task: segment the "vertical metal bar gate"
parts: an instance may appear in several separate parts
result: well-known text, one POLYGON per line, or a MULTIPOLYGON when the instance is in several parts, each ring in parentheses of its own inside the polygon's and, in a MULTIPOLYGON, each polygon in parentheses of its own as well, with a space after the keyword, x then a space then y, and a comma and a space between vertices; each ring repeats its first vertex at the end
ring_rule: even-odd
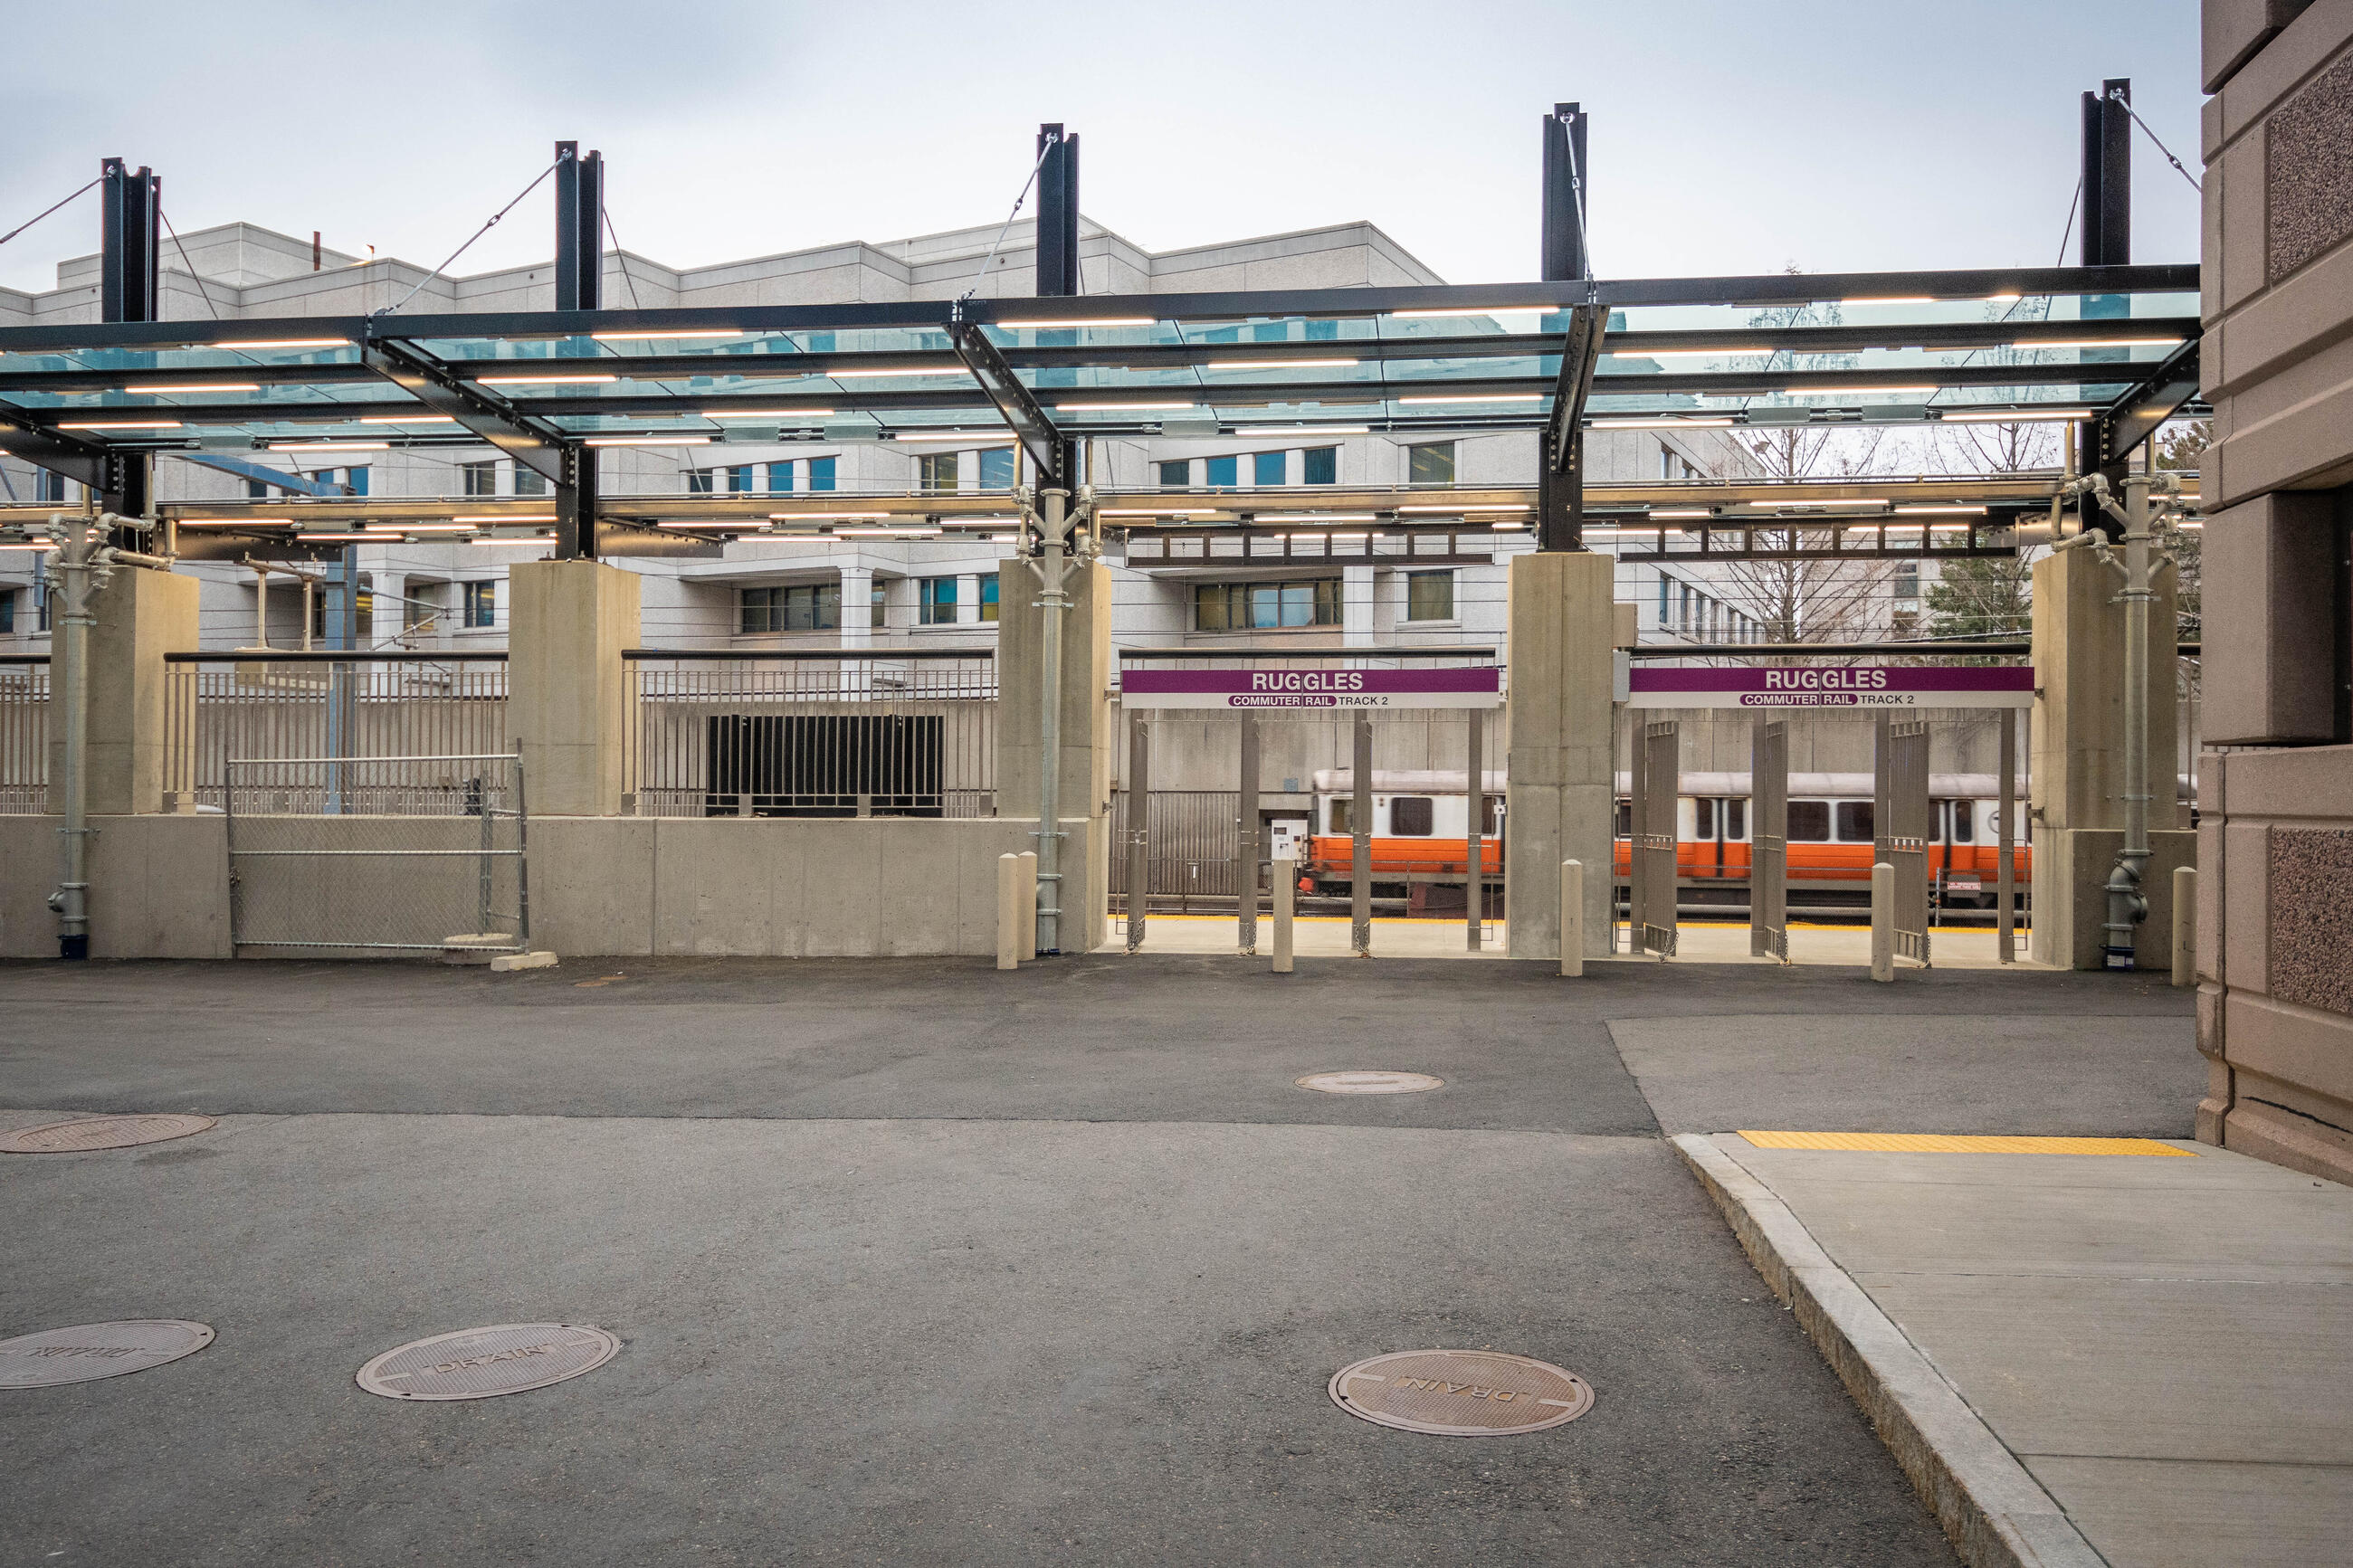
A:
POLYGON ((1671 958, 1676 951, 1679 888, 1677 853, 1680 750, 1679 725, 1673 721, 1644 721, 1633 748, 1631 874, 1631 923, 1634 951, 1671 958))
POLYGON ((2011 710, 1998 710, 2000 726, 1997 812, 1998 844, 1996 879, 1998 963, 2006 964, 2015 962, 2014 808, 2018 714, 2011 710))
POLYGON ((1359 711, 1354 718, 1353 748, 1351 942, 1355 956, 1371 957, 1371 837, 1373 808, 1373 733, 1369 716, 1359 711))
POLYGON ((1785 963, 1788 962, 1787 908, 1788 759, 1789 728, 1785 721, 1770 720, 1761 712, 1753 717, 1749 856, 1751 955, 1771 956, 1785 963))
POLYGON ((1894 868, 1893 925, 1895 954, 1929 963, 1929 885, 1927 853, 1932 811, 1928 790, 1928 726, 1924 721, 1896 721, 1883 712, 1877 718, 1874 820, 1874 854, 1894 868))
POLYGON ((1240 773, 1236 812, 1237 842, 1236 856, 1238 916, 1238 953, 1242 956, 1255 956, 1259 917, 1259 888, 1261 858, 1260 763, 1260 738, 1258 719, 1246 712, 1240 718, 1240 773))

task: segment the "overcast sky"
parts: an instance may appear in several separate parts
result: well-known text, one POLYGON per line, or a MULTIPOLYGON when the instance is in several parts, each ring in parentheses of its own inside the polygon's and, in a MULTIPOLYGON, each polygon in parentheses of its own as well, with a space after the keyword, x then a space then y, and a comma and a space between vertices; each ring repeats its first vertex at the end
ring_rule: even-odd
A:
MULTIPOLYGON (((1365 218, 1455 282, 1508 281, 1535 275, 1539 117, 1554 100, 1580 100, 1590 113, 1594 265, 1602 277, 2052 264, 2077 180, 2079 93, 2127 76, 2139 113, 2195 171, 2199 100, 2196 0, 1586 0, 1577 4, 1004 4, 873 0, 864 5, 439 4, 44 4, 0 2, 0 233, 15 226, 121 156, 163 174, 165 214, 181 232, 237 219, 433 266, 546 164, 559 138, 605 152, 608 210, 625 246, 667 264, 688 265, 1001 222, 1029 168, 1037 123, 1060 119, 1082 135, 1084 213, 1151 249, 1167 249, 1365 218)), ((2196 259, 2197 195, 2136 133, 2134 260, 2196 259)), ((98 247, 94 194, 0 248, 0 283, 47 289, 58 261, 98 247)), ((553 200, 544 185, 452 268, 462 275, 550 255, 553 200)))

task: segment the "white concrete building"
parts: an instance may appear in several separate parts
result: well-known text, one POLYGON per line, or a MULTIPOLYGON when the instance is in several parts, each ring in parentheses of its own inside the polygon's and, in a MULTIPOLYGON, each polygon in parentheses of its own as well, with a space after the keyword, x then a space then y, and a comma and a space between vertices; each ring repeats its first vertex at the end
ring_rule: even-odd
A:
MULTIPOLYGON (((758 538, 729 544, 723 560, 621 559, 642 576, 646 645, 676 647, 981 642, 993 637, 1000 547, 982 538, 875 543, 758 538)), ((1307 644, 1503 643, 1506 560, 1534 542, 1503 536, 1489 564, 1128 565, 1117 552, 1115 638, 1130 645, 1298 637, 1307 644)), ((350 257, 247 224, 184 236, 188 271, 172 249, 161 283, 164 319, 252 319, 365 313, 401 302, 406 314, 553 309, 553 268, 545 265, 450 279, 394 258, 350 257)), ((607 255, 604 300, 623 307, 787 305, 1027 294, 1036 266, 1029 224, 1013 228, 981 278, 996 229, 962 230, 877 245, 861 241, 680 271, 624 252, 607 255)), ((1094 442, 1093 474, 1127 489, 1167 485, 1534 484, 1535 440, 1519 432, 1445 438, 1382 435, 1291 440, 1116 438, 1094 442)), ((713 490, 855 495, 1002 488, 1011 477, 1009 447, 911 452, 875 441, 729 441, 706 447, 607 450, 603 483, 607 495, 713 490)), ((1158 254, 1082 221, 1082 271, 1089 294, 1430 284, 1444 281, 1371 224, 1361 223, 1158 254)), ((543 550, 413 542, 358 545, 367 647, 499 647, 505 636, 507 564, 543 550)), ((209 451, 158 459, 158 497, 195 500, 270 495, 276 474, 367 495, 511 496, 543 492, 543 482, 491 448, 397 448, 296 477, 276 453, 209 451)), ((1644 640, 1735 640, 1757 629, 1708 567, 1620 565, 1618 595, 1641 606, 1644 640)), ((1728 431, 1622 431, 1587 436, 1593 482, 1753 473, 1755 462, 1728 431)), ((227 563, 189 563, 205 584, 200 627, 206 649, 301 643, 304 589, 277 574, 261 626, 255 570, 227 563)), ((95 321, 99 310, 95 255, 61 262, 54 291, 0 290, 0 326, 95 321)), ((33 552, 0 551, 0 651, 37 651, 46 645, 47 616, 33 552)), ((79 502, 75 488, 12 460, 0 460, 0 495, 79 502)), ((322 581, 308 598, 322 634, 331 588, 322 581)))

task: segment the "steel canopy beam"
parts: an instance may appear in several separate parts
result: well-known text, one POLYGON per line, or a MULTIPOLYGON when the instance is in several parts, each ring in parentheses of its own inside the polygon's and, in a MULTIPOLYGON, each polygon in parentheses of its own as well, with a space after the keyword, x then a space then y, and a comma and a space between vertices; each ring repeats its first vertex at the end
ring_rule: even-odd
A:
POLYGON ((974 323, 957 320, 950 327, 952 343, 1020 445, 1038 476, 1038 489, 1071 489, 1071 442, 1042 408, 986 335, 974 323))
POLYGON ((105 490, 110 455, 103 447, 65 436, 21 420, 20 415, 0 412, 0 451, 78 482, 93 490, 105 490))
POLYGON ((556 484, 567 479, 563 442, 556 433, 539 425, 504 401, 451 374, 448 368, 401 340, 370 337, 361 344, 364 363, 409 394, 432 413, 448 416, 488 443, 556 484))
POLYGON ((1552 406, 1540 439, 1537 537, 1540 552, 1582 549, 1585 415, 1606 332, 1607 314, 1598 303, 1574 307, 1552 395, 1552 406))
POLYGON ((2144 379, 2095 416, 2085 434, 2086 443, 2098 460, 2094 467, 2105 470, 2122 463, 2136 447, 2200 394, 2200 341, 2193 339, 2180 346, 2144 379))

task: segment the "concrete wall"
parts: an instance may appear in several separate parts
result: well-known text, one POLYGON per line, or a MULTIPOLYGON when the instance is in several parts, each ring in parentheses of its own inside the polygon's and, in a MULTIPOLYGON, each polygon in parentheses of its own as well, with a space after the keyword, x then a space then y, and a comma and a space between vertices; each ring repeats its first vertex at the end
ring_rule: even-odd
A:
MULTIPOLYGON (((530 824, 533 945, 569 956, 673 954, 782 956, 981 955, 994 952, 997 857, 1033 847, 1034 820, 546 818, 530 824)), ((92 957, 229 959, 227 818, 210 815, 99 817, 90 854, 92 957)), ((57 922, 44 903, 57 879, 57 817, 0 816, 0 957, 55 956, 57 922)), ((450 861, 385 862, 347 875, 348 889, 305 935, 364 936, 358 929, 332 930, 338 907, 360 917, 383 909, 427 909, 433 883, 448 883, 450 861)), ((273 845, 334 847, 375 839, 394 818, 273 818, 273 845)), ((471 823, 437 818, 424 826, 471 838, 471 823)), ((1102 893, 1082 877, 1072 885, 1075 899, 1100 905, 1102 893)), ((464 889, 441 886, 438 907, 465 908, 464 889)), ((464 930, 464 920, 424 941, 464 930)), ((474 861, 456 863, 470 877, 474 861)))
POLYGON ((1559 864, 1573 858, 1585 864, 1584 950, 1588 956, 1606 955, 1612 932, 1610 919, 1614 752, 1611 700, 1616 618, 1609 557, 1584 552, 1525 555, 1511 564, 1510 600, 1514 658, 1509 689, 1510 733, 1506 873, 1513 894, 1508 942, 1513 957, 1558 958, 1562 945, 1559 864))
MULTIPOLYGON (((95 624, 90 629, 89 772, 87 806, 91 815, 162 811, 167 777, 165 712, 169 698, 164 653, 196 648, 198 585, 190 576, 118 566, 90 597, 95 624)), ((63 779, 64 710, 58 706, 50 728, 49 779, 63 779)), ((53 698, 62 690, 61 671, 53 669, 53 698)))
POLYGON ((2203 758, 2200 771, 2200 1047, 2210 1064, 2210 1090, 2199 1108, 2199 1137, 2342 1181, 2353 1181, 2353 945, 2344 933, 2353 892, 2353 732, 2337 684, 2353 633, 2353 600, 2340 560, 2353 510, 2353 0, 2205 0, 2205 151, 2202 389, 2215 410, 2215 444, 2201 459, 2207 622, 2205 741, 2230 750, 2203 758))

